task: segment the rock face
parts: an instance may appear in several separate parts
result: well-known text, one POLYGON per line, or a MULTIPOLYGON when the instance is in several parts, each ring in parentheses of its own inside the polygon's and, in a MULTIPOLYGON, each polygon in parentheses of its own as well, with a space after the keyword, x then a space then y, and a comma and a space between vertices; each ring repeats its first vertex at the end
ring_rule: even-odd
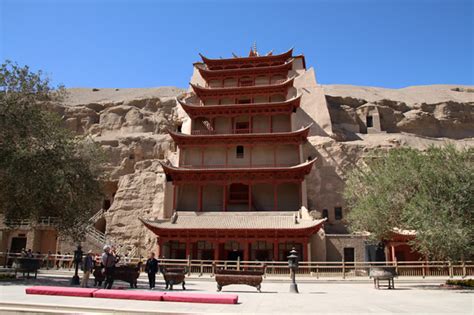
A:
MULTIPOLYGON (((396 90, 379 88, 333 85, 321 86, 326 98, 333 134, 309 137, 304 154, 318 157, 317 163, 306 180, 309 209, 319 211, 328 210, 329 217, 326 233, 347 233, 344 221, 335 219, 334 208, 342 207, 344 216, 346 211, 342 193, 347 172, 363 157, 376 148, 390 148, 406 146, 422 149, 430 145, 441 145, 449 141, 460 147, 474 145, 474 87, 441 85, 412 87, 396 90)), ((183 112, 177 105, 174 98, 185 90, 168 88, 137 89, 69 89, 70 94, 64 105, 53 109, 62 115, 65 125, 79 135, 89 135, 103 147, 107 157, 107 169, 109 180, 104 193, 111 206, 105 213, 105 232, 109 240, 116 245, 137 247, 143 256, 146 251, 155 249, 156 237, 143 226, 138 218, 162 218, 166 180, 159 164, 160 160, 176 160, 175 145, 166 133, 167 129, 176 129, 184 120, 183 112)))
POLYGON ((460 86, 438 85, 410 87, 397 90, 368 87, 360 87, 340 85, 326 85, 324 89, 332 120, 333 126, 338 132, 342 139, 353 139, 356 133, 369 131, 366 118, 375 112, 379 117, 381 131, 385 131, 391 133, 406 132, 429 137, 446 137, 456 139, 474 137, 474 91, 471 87, 460 86))

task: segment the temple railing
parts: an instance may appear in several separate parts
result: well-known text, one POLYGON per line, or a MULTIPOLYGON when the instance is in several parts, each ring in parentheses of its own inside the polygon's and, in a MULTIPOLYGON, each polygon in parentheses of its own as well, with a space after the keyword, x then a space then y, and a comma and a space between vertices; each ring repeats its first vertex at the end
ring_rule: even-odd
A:
MULTIPOLYGON (((414 261, 392 262, 314 262, 299 262, 298 275, 307 277, 322 278, 347 279, 353 278, 368 279, 370 267, 386 266, 395 267, 399 277, 419 277, 423 278, 432 277, 443 277, 447 278, 462 277, 474 277, 474 261, 414 261)), ((262 266, 262 264, 266 264, 265 277, 286 277, 290 275, 287 261, 240 261, 216 260, 166 259, 159 259, 160 264, 171 266, 186 266, 188 270, 188 274, 194 276, 213 276, 216 269, 244 270, 262 266)), ((62 268, 71 268, 73 255, 34 254, 32 258, 40 260, 42 268, 54 268, 58 265, 62 268)), ((19 253, 0 252, 0 266, 6 267, 10 266, 15 259, 23 256, 19 253)), ((133 250, 128 258, 128 262, 136 264, 141 261, 143 262, 147 259, 143 257, 136 257, 133 250)))
POLYGON ((287 132, 291 132, 291 130, 283 131, 273 131, 273 132, 269 130, 266 131, 258 129, 254 129, 253 131, 248 128, 239 128, 241 129, 237 129, 219 130, 220 131, 214 130, 209 130, 205 129, 201 130, 193 130, 191 131, 191 135, 222 135, 243 134, 259 134, 264 133, 268 134, 275 133, 287 132))
POLYGON ((241 164, 242 165, 234 164, 224 164, 202 165, 197 165, 183 164, 179 166, 180 168, 193 169, 224 169, 229 168, 227 169, 244 168, 267 168, 288 167, 292 167, 296 165, 288 163, 284 164, 279 163, 281 164, 276 163, 278 164, 241 164))

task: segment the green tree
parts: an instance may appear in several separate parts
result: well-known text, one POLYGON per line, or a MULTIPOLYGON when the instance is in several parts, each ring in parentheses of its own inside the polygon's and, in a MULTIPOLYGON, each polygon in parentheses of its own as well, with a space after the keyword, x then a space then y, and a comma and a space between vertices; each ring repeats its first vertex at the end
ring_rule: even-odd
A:
POLYGON ((474 187, 473 148, 457 150, 452 144, 441 147, 430 147, 424 151, 408 148, 393 149, 386 152, 376 152, 373 158, 364 159, 365 165, 355 168, 349 175, 344 193, 345 198, 351 211, 347 217, 352 231, 363 231, 370 232, 370 238, 375 241, 388 240, 394 228, 416 231, 416 236, 410 245, 426 257, 433 259, 458 259, 473 257, 474 235, 473 215, 474 211, 474 187))
POLYGON ((57 217, 57 228, 59 232, 76 240, 82 239, 86 222, 97 208, 100 195, 100 187, 98 178, 100 150, 95 143, 77 137, 64 128, 58 115, 46 109, 50 105, 60 102, 66 94, 64 87, 53 88, 47 78, 40 72, 34 73, 27 66, 21 67, 7 60, 0 68, 0 211, 3 215, 6 223, 21 219, 37 220, 42 217, 57 217))

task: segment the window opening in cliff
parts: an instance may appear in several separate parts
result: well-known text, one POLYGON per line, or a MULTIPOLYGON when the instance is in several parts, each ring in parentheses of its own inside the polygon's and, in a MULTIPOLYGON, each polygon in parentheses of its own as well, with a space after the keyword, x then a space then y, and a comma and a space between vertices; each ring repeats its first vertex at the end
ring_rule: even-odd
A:
POLYGON ((237 146, 236 149, 236 158, 244 158, 244 146, 237 146))
POLYGON ((342 207, 335 207, 335 220, 341 220, 343 217, 342 207))
POLYGON ((104 217, 101 218, 96 221, 98 222, 95 222, 94 227, 99 231, 103 233, 105 233, 106 229, 106 221, 104 217))
POLYGON ((366 119, 366 125, 369 129, 369 127, 373 127, 373 116, 367 116, 366 119))
POLYGON ((109 209, 111 205, 111 201, 109 199, 105 199, 104 201, 103 199, 103 204, 102 206, 103 210, 107 210, 109 209))
POLYGON ((129 157, 130 160, 134 160, 135 158, 134 154, 130 154, 129 157))
POLYGON ((180 124, 176 126, 177 133, 178 132, 182 132, 182 124, 180 124))
POLYGON ((324 218, 328 218, 328 209, 323 209, 322 213, 322 217, 324 218))

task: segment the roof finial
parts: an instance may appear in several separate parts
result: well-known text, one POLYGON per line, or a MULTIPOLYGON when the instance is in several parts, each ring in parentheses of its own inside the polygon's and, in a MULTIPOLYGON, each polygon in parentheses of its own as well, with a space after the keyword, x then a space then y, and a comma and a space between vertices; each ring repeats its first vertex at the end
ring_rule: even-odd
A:
POLYGON ((251 48, 249 55, 249 57, 254 57, 259 56, 259 54, 257 50, 257 45, 255 40, 251 48))

